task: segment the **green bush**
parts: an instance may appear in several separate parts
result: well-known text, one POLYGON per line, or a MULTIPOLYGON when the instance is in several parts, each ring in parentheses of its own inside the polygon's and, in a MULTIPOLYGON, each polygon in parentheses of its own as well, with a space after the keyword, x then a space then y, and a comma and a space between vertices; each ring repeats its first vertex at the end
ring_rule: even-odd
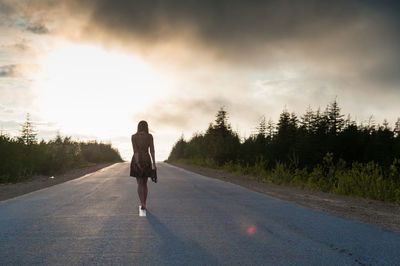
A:
POLYGON ((209 159, 205 160, 199 159, 180 159, 179 162, 217 169, 221 169, 233 173, 252 177, 260 182, 270 182, 282 185, 288 185, 320 191, 378 200, 390 202, 395 202, 400 203, 400 159, 395 159, 386 174, 382 167, 373 162, 365 163, 354 162, 350 168, 346 168, 346 163, 341 159, 334 165, 331 154, 327 154, 323 160, 323 164, 318 165, 310 171, 305 168, 301 169, 288 167, 286 164, 277 162, 273 169, 268 170, 266 166, 269 163, 260 158, 255 165, 241 164, 230 161, 221 166, 209 159))

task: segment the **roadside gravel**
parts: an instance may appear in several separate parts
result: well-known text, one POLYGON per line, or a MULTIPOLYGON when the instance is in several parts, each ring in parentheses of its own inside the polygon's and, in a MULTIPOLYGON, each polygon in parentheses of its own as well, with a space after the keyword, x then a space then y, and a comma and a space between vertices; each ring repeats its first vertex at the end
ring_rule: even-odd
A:
POLYGON ((89 166, 84 167, 70 170, 63 174, 55 175, 54 178, 50 178, 50 176, 39 175, 31 177, 29 180, 23 182, 12 184, 0 184, 0 201, 1 201, 15 197, 34 191, 61 183, 80 177, 89 173, 94 172, 108 166, 109 166, 115 163, 102 163, 100 164, 96 164, 89 166))

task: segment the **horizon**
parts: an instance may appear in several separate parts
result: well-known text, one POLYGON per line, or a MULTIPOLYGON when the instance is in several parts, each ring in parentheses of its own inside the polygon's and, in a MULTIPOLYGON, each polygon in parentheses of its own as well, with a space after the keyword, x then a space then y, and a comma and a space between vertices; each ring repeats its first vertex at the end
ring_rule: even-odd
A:
POLYGON ((26 3, 22 1, 0 0, 0 104, 0 130, 15 137, 28 112, 39 133, 38 139, 51 140, 59 133, 77 140, 95 140, 109 142, 119 150, 124 160, 129 160, 132 155, 130 136, 136 132, 137 122, 146 120, 154 137, 157 162, 166 159, 173 145, 183 133, 187 140, 196 132, 205 130, 221 106, 227 110, 232 127, 242 138, 251 135, 262 116, 275 122, 284 108, 299 115, 304 114, 307 108, 323 109, 336 98, 344 115, 350 114, 357 123, 367 122, 372 114, 377 125, 387 119, 391 128, 400 116, 400 56, 397 52, 400 42, 398 10, 400 6, 396 1, 339 1, 325 2, 309 0, 293 3, 274 1, 259 1, 251 3, 244 1, 202 1, 196 2, 176 1, 170 2, 122 1, 117 3, 107 0, 82 2, 78 1, 38 1, 26 3))

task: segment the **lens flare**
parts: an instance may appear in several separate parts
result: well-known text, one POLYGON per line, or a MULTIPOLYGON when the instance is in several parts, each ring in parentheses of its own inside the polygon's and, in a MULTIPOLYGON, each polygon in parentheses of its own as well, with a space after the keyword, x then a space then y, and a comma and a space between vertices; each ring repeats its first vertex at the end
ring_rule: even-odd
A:
POLYGON ((250 235, 250 236, 255 234, 257 230, 256 226, 254 225, 250 226, 247 230, 247 234, 250 235))

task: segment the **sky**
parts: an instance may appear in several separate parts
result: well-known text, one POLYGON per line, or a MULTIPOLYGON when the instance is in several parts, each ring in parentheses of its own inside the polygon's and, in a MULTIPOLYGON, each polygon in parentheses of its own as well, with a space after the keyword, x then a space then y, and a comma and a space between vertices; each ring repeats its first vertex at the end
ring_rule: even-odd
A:
POLYGON ((139 120, 146 120, 155 139, 156 160, 166 160, 173 145, 182 134, 188 140, 194 133, 204 131, 215 118, 216 113, 222 106, 226 109, 233 129, 242 137, 247 137, 254 132, 261 117, 277 121, 283 109, 302 115, 308 107, 323 109, 336 98, 345 115, 349 114, 359 123, 368 121, 370 117, 378 124, 387 119, 392 127, 400 114, 400 7, 397 1, 347 0, 326 1, 312 0, 291 1, 281 0, 218 0, 119 0, 56 0, 0 0, 0 128, 3 134, 16 136, 28 112, 36 127, 39 139, 51 140, 58 133, 80 140, 97 140, 111 143, 118 148, 123 158, 129 161, 132 155, 130 136, 135 133, 139 120))

